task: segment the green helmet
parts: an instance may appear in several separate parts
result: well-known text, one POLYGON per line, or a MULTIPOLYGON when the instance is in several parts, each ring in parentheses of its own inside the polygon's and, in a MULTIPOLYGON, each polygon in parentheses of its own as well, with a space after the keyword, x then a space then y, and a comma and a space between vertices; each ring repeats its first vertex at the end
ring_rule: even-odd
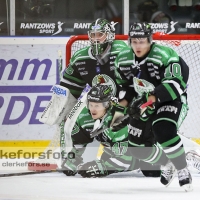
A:
POLYGON ((109 44, 111 44, 115 38, 115 29, 114 27, 116 23, 113 22, 109 23, 108 20, 100 18, 91 23, 90 28, 89 26, 88 36, 91 43, 92 52, 94 56, 102 55, 106 50, 109 44), (102 38, 104 38, 105 36, 105 40, 101 41, 99 40, 102 38), (99 34, 99 38, 95 37, 98 35, 96 34, 99 34))
POLYGON ((132 38, 148 38, 149 42, 151 42, 152 38, 152 32, 151 25, 145 22, 143 23, 133 23, 133 25, 131 25, 129 32, 129 41, 132 38))
POLYGON ((103 84, 98 84, 94 86, 93 86, 89 92, 88 91, 87 98, 87 108, 90 101, 91 102, 103 103, 104 107, 109 107, 111 99, 113 96, 112 90, 110 86, 103 84))

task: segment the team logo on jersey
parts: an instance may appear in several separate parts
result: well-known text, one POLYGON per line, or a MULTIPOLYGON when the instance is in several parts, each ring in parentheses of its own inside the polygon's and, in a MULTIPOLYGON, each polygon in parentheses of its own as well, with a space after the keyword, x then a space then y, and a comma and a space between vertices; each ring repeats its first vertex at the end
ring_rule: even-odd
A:
POLYGON ((100 75, 96 75, 93 79, 92 82, 92 86, 99 84, 105 84, 110 86, 113 90, 112 92, 115 97, 117 88, 115 83, 112 78, 105 74, 98 74, 100 75))
POLYGON ((138 94, 140 96, 144 93, 146 93, 154 90, 154 88, 155 88, 153 84, 143 79, 139 79, 135 77, 133 79, 134 84, 134 88, 135 90, 138 94))

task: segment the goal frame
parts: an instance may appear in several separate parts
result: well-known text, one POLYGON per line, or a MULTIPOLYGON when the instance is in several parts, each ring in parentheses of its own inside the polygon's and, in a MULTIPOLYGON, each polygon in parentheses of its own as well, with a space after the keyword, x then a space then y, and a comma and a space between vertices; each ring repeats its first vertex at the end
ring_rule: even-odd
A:
MULTIPOLYGON (((190 34, 185 34, 181 35, 179 34, 175 35, 171 34, 169 35, 160 33, 156 33, 152 35, 154 41, 155 40, 200 40, 200 35, 196 34, 188 35, 190 34)), ((89 40, 88 35, 74 35, 76 36, 71 36, 68 41, 66 45, 66 67, 68 66, 70 59, 72 55, 71 56, 71 51, 68 50, 71 49, 71 48, 74 42, 78 41, 79 40, 89 40)), ((115 35, 115 40, 128 40, 128 35, 115 35)))

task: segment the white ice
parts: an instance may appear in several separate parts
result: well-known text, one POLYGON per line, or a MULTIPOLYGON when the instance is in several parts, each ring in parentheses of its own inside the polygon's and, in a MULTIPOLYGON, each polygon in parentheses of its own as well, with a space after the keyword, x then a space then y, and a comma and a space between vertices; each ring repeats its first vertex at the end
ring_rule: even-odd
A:
POLYGON ((177 176, 172 182, 169 187, 166 187, 161 184, 159 178, 147 178, 136 172, 125 172, 111 175, 105 178, 83 178, 78 175, 74 177, 68 177, 61 173, 55 172, 45 174, 29 175, 10 177, 6 177, 0 178, 0 200, 5 200, 74 200, 125 200, 133 199, 138 200, 183 200, 198 199, 200 195, 200 174, 193 174, 193 192, 186 192, 179 186, 177 176))
MULTIPOLYGON (((61 173, 56 172, 41 174, 6 177, 0 177, 0 200, 73 200, 147 200, 195 200, 199 199, 200 193, 200 175, 198 172, 191 168, 193 183, 193 192, 185 192, 179 185, 177 175, 168 187, 163 186, 160 182, 159 178, 148 178, 137 172, 138 171, 119 173, 110 175, 104 178, 82 178, 81 176, 77 175, 73 177, 68 177, 61 173)), ((27 165, 19 167, 17 164, 27 162, 27 160, 19 159, 11 160, 10 163, 14 163, 16 166, 9 166, 8 160, 0 159, 0 174, 7 173, 5 172, 13 173, 21 171, 27 171, 27 165)), ((90 158, 96 156, 95 151, 90 150, 90 158), (92 155, 91 152, 94 152, 92 155)), ((85 156, 85 161, 89 161, 85 156)))

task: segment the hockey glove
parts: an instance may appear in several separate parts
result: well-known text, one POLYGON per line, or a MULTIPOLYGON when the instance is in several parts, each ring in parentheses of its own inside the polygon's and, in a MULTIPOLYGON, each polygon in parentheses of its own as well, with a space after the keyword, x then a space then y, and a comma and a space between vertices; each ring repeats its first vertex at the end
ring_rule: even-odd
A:
POLYGON ((78 170, 78 175, 79 173, 82 177, 87 178, 93 178, 107 176, 108 174, 108 172, 103 162, 99 160, 93 160, 95 161, 88 162, 84 164, 79 165, 78 170))
POLYGON ((142 96, 136 99, 134 98, 131 103, 130 103, 128 107, 127 112, 128 113, 130 117, 138 119, 141 117, 144 118, 150 117, 149 116, 154 113, 155 109, 155 107, 154 103, 142 109, 141 106, 145 103, 147 102, 148 96, 151 94, 147 93, 144 93, 142 96))
POLYGON ((119 134, 121 134, 117 131, 124 129, 127 125, 129 123, 125 123, 123 122, 127 119, 124 120, 119 124, 110 128, 108 128, 104 130, 103 131, 102 133, 104 138, 106 138, 106 137, 111 141, 114 139, 112 138, 119 137, 119 134))
POLYGON ((103 120, 103 127, 113 127, 111 126, 116 125, 115 123, 117 120, 118 119, 122 117, 126 114, 126 107, 121 106, 118 104, 114 105, 107 111, 107 114, 103 120))
POLYGON ((76 157, 71 159, 67 158, 63 161, 62 165, 62 169, 63 173, 67 176, 74 176, 77 172, 77 166, 82 163, 82 159, 83 160, 81 157, 77 156, 76 157))

